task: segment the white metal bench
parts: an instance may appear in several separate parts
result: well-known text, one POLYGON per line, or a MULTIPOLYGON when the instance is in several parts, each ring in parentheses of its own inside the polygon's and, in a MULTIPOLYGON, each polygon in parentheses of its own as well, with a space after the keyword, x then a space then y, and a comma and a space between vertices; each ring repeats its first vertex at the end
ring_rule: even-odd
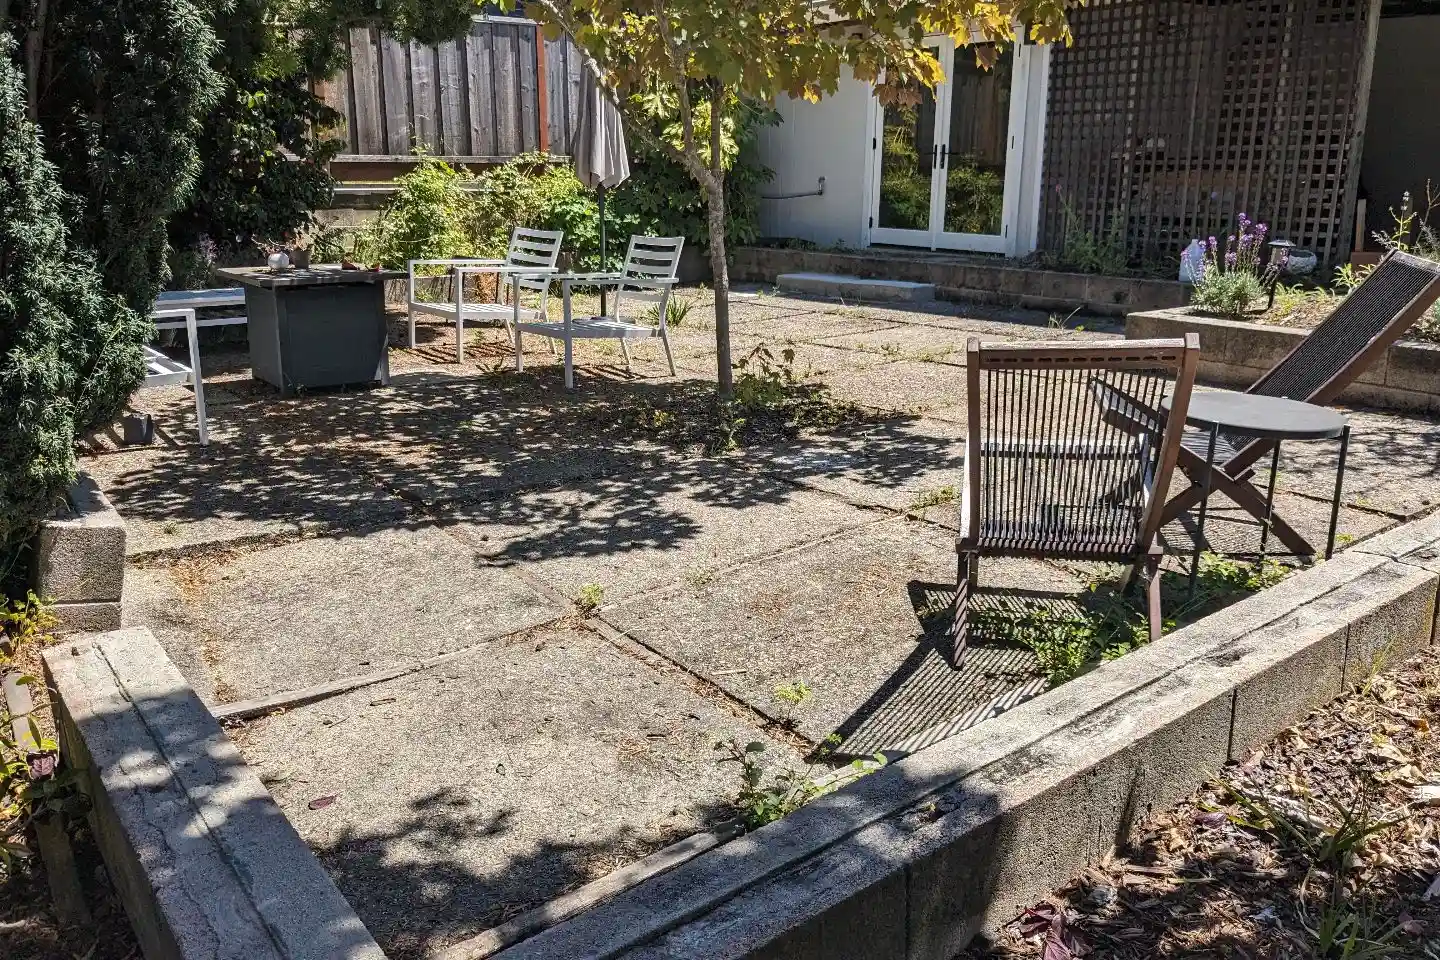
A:
POLYGON ((152 315, 159 328, 182 328, 186 330, 191 363, 188 367, 148 345, 144 347, 147 365, 144 387, 158 387, 188 383, 192 385, 197 418, 199 441, 202 446, 208 445, 208 428, 200 363, 196 313, 194 307, 155 309, 152 315))
MULTIPOLYGON (((245 306, 245 297, 243 287, 192 290, 164 291, 157 296, 154 310, 159 311, 245 306)), ((243 314, 236 316, 197 318, 195 324, 197 328, 248 324, 248 317, 243 314)), ((157 312, 157 329, 176 329, 186 326, 182 318, 160 322, 157 312)))

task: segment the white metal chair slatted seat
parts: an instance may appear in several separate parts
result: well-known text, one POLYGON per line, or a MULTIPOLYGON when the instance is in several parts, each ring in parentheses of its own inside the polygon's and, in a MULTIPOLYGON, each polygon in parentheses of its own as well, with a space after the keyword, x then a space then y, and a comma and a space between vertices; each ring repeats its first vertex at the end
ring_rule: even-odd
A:
POLYGON ((668 302, 675 285, 684 237, 631 236, 622 271, 618 273, 567 274, 560 277, 563 295, 563 321, 558 323, 547 320, 517 323, 514 333, 516 371, 523 370, 522 333, 533 333, 563 341, 564 347, 565 386, 573 389, 573 342, 577 339, 619 339, 628 372, 631 368, 630 341, 658 337, 661 341, 672 377, 676 372, 667 332, 668 302), (615 287, 612 304, 606 314, 577 319, 573 316, 571 290, 576 286, 615 287), (622 311, 626 304, 640 305, 639 319, 624 320, 622 311))
POLYGON ((199 441, 202 446, 208 445, 208 427, 200 362, 196 312, 192 307, 153 310, 152 316, 158 328, 185 328, 190 357, 189 367, 147 345, 143 348, 147 366, 143 387, 160 387, 187 383, 193 386, 199 441))
POLYGON ((527 316, 547 319, 548 293, 550 285, 548 274, 555 273, 564 231, 547 231, 518 227, 513 231, 506 257, 502 260, 467 258, 412 260, 407 263, 408 276, 407 301, 410 348, 416 348, 416 313, 441 316, 455 323, 457 362, 463 362, 464 325, 468 322, 502 322, 509 332, 514 319, 527 316), (454 279, 454 294, 451 302, 422 299, 416 293, 416 267, 447 266, 454 279), (465 299, 465 276, 491 274, 510 279, 512 303, 504 303, 504 282, 499 283, 496 302, 470 302, 465 299), (539 293, 539 308, 526 308, 518 302, 522 292, 539 293))

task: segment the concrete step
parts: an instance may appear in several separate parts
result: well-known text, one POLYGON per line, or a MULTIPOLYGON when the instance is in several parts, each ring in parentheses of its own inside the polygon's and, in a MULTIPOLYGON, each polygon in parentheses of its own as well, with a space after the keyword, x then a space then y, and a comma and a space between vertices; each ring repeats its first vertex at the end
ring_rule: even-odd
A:
POLYGON ((806 272, 782 274, 776 277, 776 285, 780 290, 833 298, 874 301, 913 302, 926 302, 935 300, 935 285, 927 283, 863 278, 844 275, 806 272))

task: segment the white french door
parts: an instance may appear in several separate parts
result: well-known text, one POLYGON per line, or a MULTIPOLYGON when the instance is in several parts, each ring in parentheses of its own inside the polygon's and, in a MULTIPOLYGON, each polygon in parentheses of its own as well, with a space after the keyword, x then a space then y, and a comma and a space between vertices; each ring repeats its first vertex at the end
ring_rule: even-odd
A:
POLYGON ((1034 45, 1013 47, 1003 52, 989 71, 976 66, 972 49, 957 46, 948 36, 926 39, 940 62, 946 79, 933 91, 920 87, 914 102, 886 106, 872 98, 870 242, 1005 254, 1014 254, 1021 187, 1030 71, 1036 59, 1034 45))

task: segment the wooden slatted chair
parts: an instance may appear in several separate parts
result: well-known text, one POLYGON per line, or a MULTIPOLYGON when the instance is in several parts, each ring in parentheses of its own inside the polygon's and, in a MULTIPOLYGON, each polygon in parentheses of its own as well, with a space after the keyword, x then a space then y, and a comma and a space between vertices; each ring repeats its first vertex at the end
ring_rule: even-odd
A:
POLYGON ((463 362, 464 326, 470 322, 502 322, 513 337, 512 322, 516 316, 548 320, 548 293, 551 283, 545 274, 555 272, 563 239, 563 231, 548 231, 517 227, 513 232, 504 260, 465 258, 419 260, 408 261, 407 305, 410 349, 416 347, 416 313, 445 317, 456 325, 457 362, 463 362), (453 299, 447 303, 418 297, 416 290, 416 267, 448 267, 453 281, 453 299), (498 276, 496 302, 472 302, 465 299, 465 279, 468 275, 487 275, 498 276), (521 292, 539 293, 539 304, 536 309, 505 302, 507 287, 513 299, 521 292))
POLYGON ((1151 639, 1159 637, 1162 623, 1158 569, 1162 553, 1158 538, 1161 510, 1176 461, 1199 354, 1197 334, 1180 339, 1079 343, 986 344, 970 337, 967 348, 968 428, 958 536, 957 594, 951 631, 952 656, 957 666, 970 637, 969 610, 981 556, 1025 557, 1129 563, 1127 588, 1144 576, 1151 639), (1173 398, 1157 435, 1113 423, 1096 384, 1112 388, 1156 411, 1167 394, 1173 398))
MULTIPOLYGON (((1244 392, 1326 405, 1333 402, 1386 352, 1440 297, 1440 264, 1402 252, 1391 252, 1327 318, 1244 392)), ((1260 521, 1265 515, 1266 494, 1251 482, 1258 460, 1279 453, 1276 441, 1219 434, 1211 487, 1260 521)), ((1162 525, 1172 522, 1198 505, 1203 494, 1209 434, 1191 429, 1184 434, 1178 465, 1191 484, 1167 503, 1161 517, 1162 525)), ((1116 423, 1129 422, 1134 429, 1155 430, 1156 414, 1135 399, 1107 391, 1106 402, 1116 423)), ((1315 548, 1277 513, 1272 513, 1271 530, 1296 555, 1315 555, 1315 548)))
POLYGON ((668 339, 667 318, 669 299, 675 286, 684 237, 631 236, 622 271, 617 273, 570 274, 561 278, 563 293, 563 321, 559 323, 540 321, 518 323, 514 336, 516 371, 523 370, 522 333, 533 333, 563 341, 564 347, 565 386, 573 389, 573 341, 577 339, 606 338, 619 339, 628 372, 631 368, 630 342, 656 337, 661 341, 672 377, 676 371, 668 339), (573 317, 571 292, 574 286, 614 287, 615 291, 607 314, 583 318, 573 317), (626 306, 631 306, 632 319, 624 319, 626 306))

